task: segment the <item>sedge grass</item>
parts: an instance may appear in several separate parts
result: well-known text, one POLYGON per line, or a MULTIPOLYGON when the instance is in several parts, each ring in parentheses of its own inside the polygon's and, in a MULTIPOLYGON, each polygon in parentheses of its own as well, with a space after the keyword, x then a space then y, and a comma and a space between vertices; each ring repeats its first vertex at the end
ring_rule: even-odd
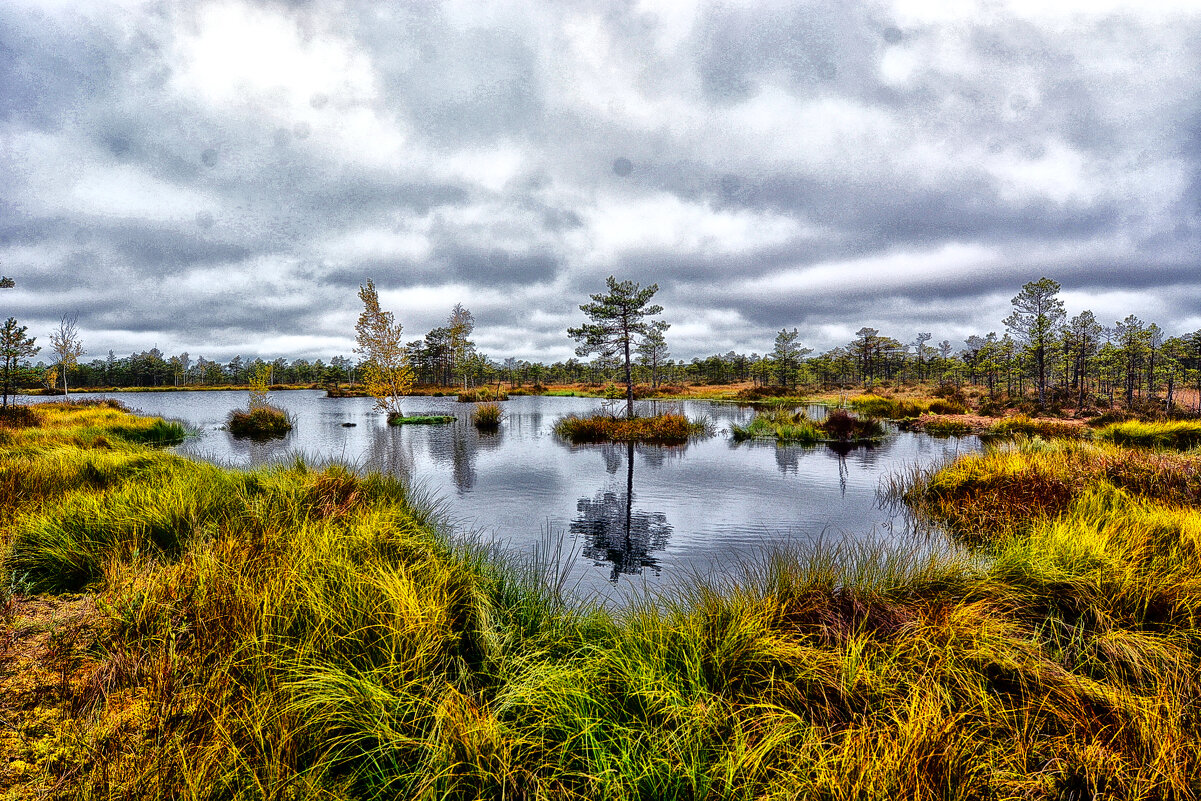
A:
POLYGON ((5 699, 21 697, 45 673, 39 707, 6 707, 0 747, 23 771, 4 776, 13 797, 104 798, 553 799, 1196 798, 1201 770, 1201 560, 1201 519, 1188 495, 1196 484, 1196 458, 1075 442, 1026 442, 957 461, 909 488, 915 504, 936 496, 971 505, 978 489, 1036 475, 1076 477, 1064 497, 1032 510, 1021 492, 1007 494, 1013 527, 976 514, 978 550, 944 555, 846 546, 768 551, 725 579, 697 579, 616 612, 563 601, 562 570, 518 564, 453 536, 430 509, 394 478, 296 462, 243 472, 195 463, 103 433, 79 437, 94 409, 48 413, 54 429, 22 429, 0 448, 0 478, 10 488, 2 530, 7 587, 87 590, 95 600, 94 639, 69 652, 60 637, 46 661, 0 674, 5 699), (35 729, 34 718, 62 720, 50 731, 35 729))
POLYGON ((475 426, 482 431, 493 431, 499 428, 503 417, 502 407, 496 401, 493 401, 478 404, 473 412, 472 421, 475 426))
POLYGON ((236 409, 230 412, 226 427, 235 438, 247 438, 255 440, 265 440, 283 437, 293 429, 293 421, 290 415, 282 409, 268 405, 263 405, 250 409, 236 409))
POLYGON ((1150 422, 1132 421, 1110 424, 1096 432, 1096 438, 1125 446, 1136 446, 1183 451, 1201 447, 1201 421, 1183 421, 1150 422))

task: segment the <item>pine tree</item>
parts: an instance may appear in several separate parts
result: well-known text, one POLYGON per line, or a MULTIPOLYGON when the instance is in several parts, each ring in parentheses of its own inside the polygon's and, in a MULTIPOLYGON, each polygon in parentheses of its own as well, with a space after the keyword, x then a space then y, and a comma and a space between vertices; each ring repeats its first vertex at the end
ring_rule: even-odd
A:
POLYGON ((1025 284, 1017 296, 1011 300, 1015 310, 1003 322, 1014 336, 1024 344, 1026 351, 1033 359, 1036 367, 1039 405, 1045 402, 1047 354, 1066 315, 1063 302, 1056 297, 1061 288, 1059 283, 1044 277, 1038 281, 1025 284))
POLYGON ((22 359, 33 355, 39 351, 40 347, 35 346, 35 338, 25 336, 27 326, 18 326, 16 318, 9 317, 0 329, 0 357, 3 369, 3 401, 0 408, 7 408, 13 374, 22 359))
POLYGON ((614 275, 607 278, 608 293, 590 294, 592 301, 579 307, 593 322, 567 330, 568 335, 580 343, 576 350, 576 354, 583 357, 595 352, 606 358, 623 355, 628 418, 634 418, 633 386, 631 364, 631 351, 635 344, 635 337, 646 335, 650 325, 645 318, 663 312, 662 306, 648 304, 658 289, 658 284, 652 284, 644 289, 636 282, 615 280, 614 275))

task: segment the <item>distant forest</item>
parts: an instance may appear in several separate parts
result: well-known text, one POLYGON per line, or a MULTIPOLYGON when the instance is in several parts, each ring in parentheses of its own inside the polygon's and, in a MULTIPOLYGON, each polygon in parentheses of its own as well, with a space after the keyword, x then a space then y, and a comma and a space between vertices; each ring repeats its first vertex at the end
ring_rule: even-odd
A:
MULTIPOLYGON (((849 343, 816 355, 802 344, 797 330, 781 330, 763 354, 729 352, 686 361, 672 359, 666 346, 642 348, 634 377, 641 383, 661 385, 750 383, 783 391, 920 382, 977 386, 995 397, 1036 396, 1041 402, 1059 405, 1108 406, 1153 398, 1173 403, 1184 387, 1201 392, 1201 330, 1169 336, 1165 331, 1132 315, 1106 326, 1087 310, 1070 317, 1058 297, 1059 284, 1046 278, 1025 285, 1013 301, 1013 313, 994 331, 972 336, 957 346, 948 340, 935 341, 931 332, 917 332, 897 338, 864 325, 849 343)), ((71 388, 230 386, 246 385, 252 372, 265 364, 271 385, 339 386, 356 383, 360 364, 349 356, 337 355, 327 360, 267 360, 241 355, 223 363, 184 353, 168 355, 154 348, 143 352, 76 362, 71 372, 71 388)), ((512 386, 559 384, 601 384, 620 380, 620 362, 615 358, 573 359, 547 364, 509 358, 497 360, 479 351, 471 337, 474 321, 469 310, 457 304, 445 324, 408 343, 409 362, 418 384, 446 387, 470 387, 504 382, 512 386)), ((11 370, 14 387, 54 389, 60 373, 56 361, 15 360, 11 370)))

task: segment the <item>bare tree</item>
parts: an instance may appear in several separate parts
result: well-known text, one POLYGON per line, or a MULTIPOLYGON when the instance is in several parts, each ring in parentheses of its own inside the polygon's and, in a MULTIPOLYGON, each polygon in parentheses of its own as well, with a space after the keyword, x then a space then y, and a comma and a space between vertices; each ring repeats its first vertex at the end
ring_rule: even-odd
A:
POLYGON ((86 353, 82 345, 76 323, 77 319, 76 315, 63 315, 57 330, 51 334, 51 347, 61 367, 64 395, 69 397, 68 382, 68 371, 77 365, 79 357, 86 353))

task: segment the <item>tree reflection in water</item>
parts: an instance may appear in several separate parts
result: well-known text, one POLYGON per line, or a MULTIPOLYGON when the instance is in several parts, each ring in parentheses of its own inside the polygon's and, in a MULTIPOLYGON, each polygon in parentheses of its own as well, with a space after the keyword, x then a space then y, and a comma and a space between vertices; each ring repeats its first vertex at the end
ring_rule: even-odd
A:
MULTIPOLYGON (((631 441, 626 448, 627 471, 625 491, 604 490, 592 498, 581 498, 576 505, 579 516, 569 525, 572 536, 582 536, 584 540, 583 555, 599 566, 607 563, 612 565, 609 581, 616 582, 622 574, 638 574, 648 567, 658 576, 661 568, 651 552, 664 550, 672 530, 663 513, 641 511, 633 509, 633 467, 635 446, 631 441)), ((611 460, 606 457, 606 468, 611 460)))

